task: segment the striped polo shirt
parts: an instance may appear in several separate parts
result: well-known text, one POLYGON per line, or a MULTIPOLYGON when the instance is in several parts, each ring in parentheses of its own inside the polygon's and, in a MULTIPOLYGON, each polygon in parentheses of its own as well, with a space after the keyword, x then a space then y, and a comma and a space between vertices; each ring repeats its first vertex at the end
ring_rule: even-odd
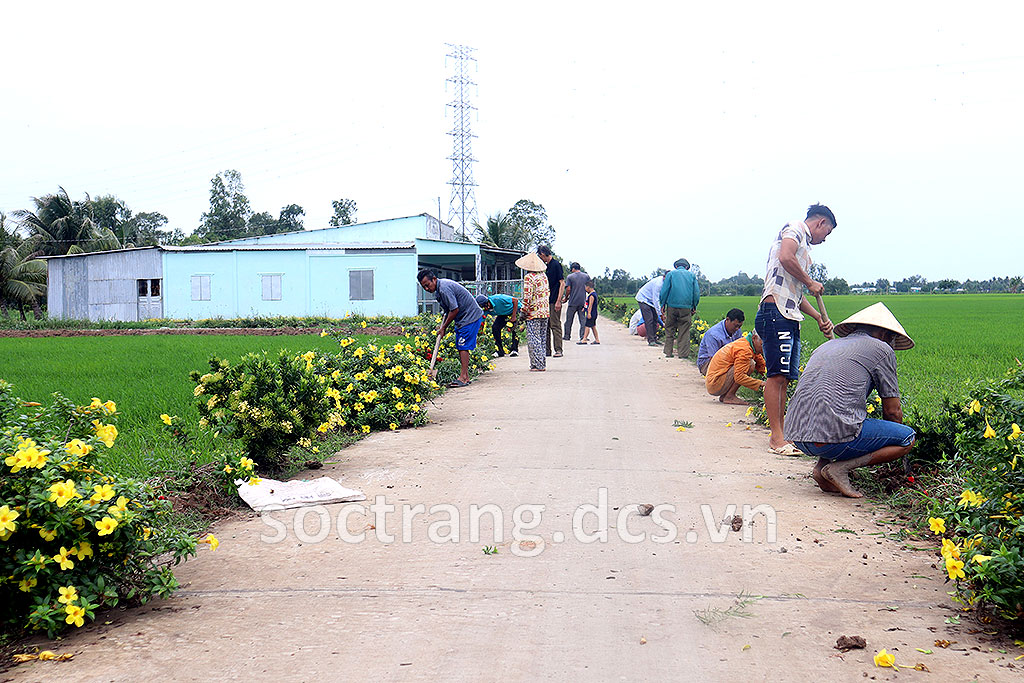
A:
POLYGON ((867 419, 866 400, 873 388, 882 399, 899 397, 895 352, 889 345, 859 329, 846 337, 828 341, 814 351, 801 375, 794 395, 788 406, 784 422, 784 436, 789 441, 831 444, 851 441, 859 434, 863 423, 867 419))

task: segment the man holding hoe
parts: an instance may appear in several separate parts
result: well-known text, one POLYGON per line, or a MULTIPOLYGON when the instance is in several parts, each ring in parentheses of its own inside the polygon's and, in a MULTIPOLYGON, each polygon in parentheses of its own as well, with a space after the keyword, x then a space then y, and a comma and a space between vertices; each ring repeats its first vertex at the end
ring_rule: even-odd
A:
POLYGON ((770 250, 762 298, 755 320, 755 329, 763 342, 767 380, 764 387, 765 408, 770 425, 769 452, 781 455, 800 455, 800 451, 784 438, 783 419, 789 381, 798 379, 800 359, 800 323, 805 313, 817 321, 819 328, 827 338, 832 332, 832 323, 812 306, 803 294, 804 286, 813 296, 820 296, 824 290, 823 284, 812 279, 808 274, 811 265, 810 246, 823 243, 836 226, 835 216, 827 206, 816 204, 809 207, 805 220, 788 222, 778 234, 770 250))
POLYGON ((417 274, 417 279, 424 290, 434 294, 442 310, 446 314, 437 334, 438 340, 442 339, 450 323, 455 322, 456 346, 460 356, 461 370, 458 379, 450 383, 449 387, 463 387, 468 385, 470 381, 468 371, 470 352, 475 350, 483 312, 472 294, 461 284, 446 278, 438 278, 430 269, 422 269, 417 274))

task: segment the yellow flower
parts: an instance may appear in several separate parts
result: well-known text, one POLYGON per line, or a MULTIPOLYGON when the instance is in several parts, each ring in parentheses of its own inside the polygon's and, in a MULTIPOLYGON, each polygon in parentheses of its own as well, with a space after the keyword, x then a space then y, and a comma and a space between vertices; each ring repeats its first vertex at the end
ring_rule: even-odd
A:
POLYGON ((420 406, 415 404, 410 407, 410 408, 413 412, 417 412, 420 410, 420 406))
POLYGON ((963 572, 964 562, 956 558, 947 558, 945 564, 950 579, 956 579, 965 578, 965 573, 963 572))
POLYGON ((251 486, 255 486, 260 484, 262 481, 261 477, 253 476, 248 479, 246 483, 251 486))
POLYGON ((938 535, 945 533, 945 520, 942 518, 930 517, 928 521, 929 521, 929 527, 932 532, 938 535))
POLYGON ((983 435, 984 438, 993 438, 997 436, 996 432, 991 426, 986 418, 985 422, 986 426, 983 435))
POLYGON ((363 425, 362 427, 362 431, 364 434, 370 432, 370 426, 368 425, 363 425))
POLYGON ((365 328, 367 327, 367 323, 364 321, 363 320, 360 324, 361 328, 365 328))
POLYGON ((724 425, 727 427, 729 427, 733 426, 733 424, 732 422, 728 422, 724 425))
POLYGON ((942 543, 941 555, 946 560, 960 558, 960 550, 956 543, 948 539, 943 538, 942 543))
POLYGON ((63 482, 56 482, 47 489, 51 492, 49 498, 49 502, 56 502, 59 508, 63 508, 69 501, 78 496, 74 480, 69 479, 63 482))
POLYGON ((68 570, 74 568, 74 563, 69 556, 72 551, 62 545, 58 553, 51 558, 59 564, 61 570, 68 570))
POLYGON ((96 485, 93 487, 94 491, 90 499, 92 501, 97 503, 100 502, 104 502, 114 497, 116 491, 108 484, 101 485, 96 485))
POLYGON ((683 426, 680 426, 676 428, 676 431, 683 432, 687 431, 687 428, 683 426))
POLYGON ((94 555, 92 547, 90 543, 86 541, 81 541, 77 549, 73 549, 74 555, 75 553, 79 560, 83 560, 89 557, 93 557, 94 555))
POLYGON ((875 412, 875 406, 871 404, 867 404, 866 409, 867 413, 871 414, 871 413, 875 412))
POLYGON ((252 471, 254 466, 253 460, 247 457, 243 456, 239 462, 239 468, 252 471))
POLYGON ((325 330, 320 333, 320 337, 324 337, 328 336, 328 332, 325 330))
POLYGON ((116 404, 113 400, 108 400, 102 405, 108 413, 112 414, 116 412, 116 404))
POLYGON ((362 358, 365 353, 365 351, 362 347, 358 347, 352 354, 358 358, 362 358))
POLYGON ((397 402, 395 406, 397 410, 401 410, 400 411, 405 409, 405 404, 402 402, 397 402))
POLYGON ((108 507, 108 513, 118 519, 127 509, 129 499, 121 495, 117 500, 115 504, 108 507))
POLYGON ((44 540, 49 541, 53 541, 56 536, 56 531, 51 531, 46 529, 40 528, 39 530, 39 534, 44 540))
POLYGON ((161 413, 160 418, 166 425, 171 425, 172 423, 172 418, 167 414, 162 414, 161 413))
POLYGON ((98 530, 98 535, 103 536, 110 535, 118 525, 118 521, 112 517, 106 516, 102 519, 94 524, 98 530))
POLYGON ((226 464, 224 468, 224 472, 226 473, 230 473, 234 471, 234 469, 230 464, 226 464))
POLYGON ((77 589, 73 586, 69 586, 65 587, 60 587, 59 592, 60 596, 57 601, 62 604, 69 605, 78 600, 79 596, 78 597, 77 589))
POLYGON ((974 561, 979 565, 992 559, 991 556, 977 554, 972 557, 973 562, 974 561))
POLYGON ((965 490, 961 495, 959 502, 959 505, 964 507, 980 505, 983 499, 971 490, 965 490))
POLYGON ((746 416, 750 416, 754 411, 754 406, 750 406, 746 411, 746 416))
POLYGON ((17 524, 13 521, 21 514, 16 510, 10 509, 8 505, 0 506, 0 532, 11 532, 15 531, 17 524))
POLYGON ((1015 440, 1019 438, 1023 432, 1017 423, 1012 423, 1011 428, 1011 434, 1006 438, 1009 440, 1015 440))
POLYGON ((103 402, 98 397, 93 397, 89 407, 94 409, 99 408, 103 406, 103 402))
POLYGON ((895 666, 895 659, 894 655, 887 653, 885 649, 883 649, 874 656, 874 663, 876 667, 882 667, 887 668, 895 666))
POLYGON ((65 620, 67 624, 73 624, 77 627, 83 626, 85 612, 84 608, 76 606, 70 605, 66 608, 67 615, 65 620))
POLYGON ((968 414, 971 415, 975 413, 980 413, 981 409, 981 404, 976 398, 968 405, 968 414))
POLYGON ((200 395, 204 393, 204 386, 201 384, 195 387, 194 392, 194 396, 198 397, 200 395))
POLYGON ((99 420, 93 420, 92 423, 95 428, 97 437, 105 444, 107 448, 111 448, 118 434, 118 431, 116 427, 112 425, 105 425, 99 422, 99 420))
POLYGON ((398 427, 399 426, 395 423, 393 422, 389 424, 389 429, 393 431, 397 429, 398 427))
POLYGON ((217 538, 210 532, 205 538, 198 542, 210 545, 211 551, 216 551, 220 544, 217 538))
POLYGON ((85 443, 79 439, 75 439, 65 445, 66 452, 72 455, 79 456, 89 455, 93 447, 90 445, 85 443))
POLYGON ((20 591, 26 592, 30 592, 32 588, 36 586, 38 582, 35 578, 20 580, 18 586, 20 591))

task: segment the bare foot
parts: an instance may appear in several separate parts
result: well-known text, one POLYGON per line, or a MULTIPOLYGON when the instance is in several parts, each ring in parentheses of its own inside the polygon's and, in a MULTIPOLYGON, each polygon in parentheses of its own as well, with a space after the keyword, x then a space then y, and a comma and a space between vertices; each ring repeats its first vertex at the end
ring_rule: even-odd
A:
POLYGON ((853 488, 849 480, 848 472, 845 468, 839 467, 830 464, 822 467, 821 473, 824 479, 836 487, 843 496, 853 498, 864 498, 863 494, 853 488))
POLYGON ((823 476, 819 467, 815 467, 812 471, 812 477, 822 491, 832 493, 841 493, 841 491, 823 476))
POLYGON ((726 404, 739 405, 743 405, 747 406, 750 405, 748 402, 735 396, 723 396, 719 398, 719 401, 726 404))

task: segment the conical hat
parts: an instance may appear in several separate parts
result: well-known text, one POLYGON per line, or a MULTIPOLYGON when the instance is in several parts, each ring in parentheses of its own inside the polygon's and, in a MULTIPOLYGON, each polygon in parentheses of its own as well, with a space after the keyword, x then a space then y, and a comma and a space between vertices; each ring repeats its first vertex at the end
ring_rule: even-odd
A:
POLYGON ((516 266, 524 270, 536 272, 541 272, 545 271, 547 267, 538 254, 534 252, 530 252, 519 258, 515 263, 516 266))
POLYGON ((871 325, 895 332, 897 336, 892 347, 897 350, 905 350, 913 348, 915 343, 906 333, 904 329, 891 312, 882 302, 878 302, 854 314, 835 326, 834 333, 840 337, 845 337, 854 330, 856 324, 864 324, 871 325))

